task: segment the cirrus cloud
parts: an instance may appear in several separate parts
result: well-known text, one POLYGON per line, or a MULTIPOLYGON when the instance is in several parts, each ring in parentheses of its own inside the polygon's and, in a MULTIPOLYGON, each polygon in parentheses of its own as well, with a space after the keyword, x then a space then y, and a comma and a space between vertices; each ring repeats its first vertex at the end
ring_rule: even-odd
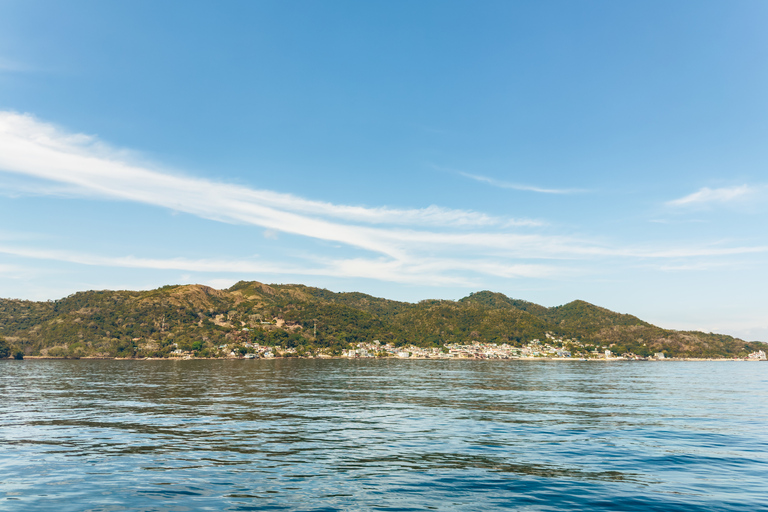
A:
MULTIPOLYGON (((0 111, 0 171, 53 186, 38 188, 40 194, 91 197, 149 204, 215 221, 258 227, 270 238, 279 232, 330 242, 365 252, 365 257, 306 258, 298 263, 219 259, 162 259, 127 256, 114 257, 90 255, 47 249, 6 248, 0 252, 28 258, 51 259, 88 265, 208 272, 274 273, 371 278, 395 282, 443 284, 468 284, 471 275, 506 277, 549 277, 573 271, 563 260, 591 260, 597 258, 673 258, 712 257, 768 251, 766 247, 749 247, 718 244, 694 247, 622 246, 577 236, 530 231, 543 225, 538 221, 499 217, 479 212, 435 206, 407 209, 333 204, 288 194, 173 173, 151 163, 142 162, 131 152, 110 147, 93 136, 69 132, 25 114, 0 111)), ((726 201, 747 193, 741 188, 723 191, 706 189, 677 201, 682 204, 716 198, 726 201)), ((565 190, 536 189, 545 193, 569 193, 565 190)))
POLYGON ((683 197, 669 201, 665 204, 675 207, 696 206, 709 205, 715 203, 730 203, 745 200, 756 194, 766 187, 745 185, 717 188, 703 187, 697 191, 683 197))

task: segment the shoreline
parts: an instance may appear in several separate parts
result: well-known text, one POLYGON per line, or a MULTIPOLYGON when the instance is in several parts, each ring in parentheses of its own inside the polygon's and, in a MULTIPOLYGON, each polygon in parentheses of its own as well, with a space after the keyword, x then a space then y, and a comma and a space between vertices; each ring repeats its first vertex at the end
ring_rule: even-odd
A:
POLYGON ((213 358, 193 357, 177 357, 159 358, 155 357, 127 358, 100 356, 66 357, 42 356, 24 356, 24 360, 104 360, 127 361, 177 361, 208 360, 237 361, 309 359, 334 360, 396 360, 405 361, 409 360, 450 361, 553 361, 568 362, 635 362, 639 363, 644 362, 768 362, 760 359, 732 358, 672 358, 656 359, 650 358, 644 359, 608 358, 563 358, 541 357, 497 358, 478 358, 474 357, 442 358, 410 357, 406 358, 394 357, 360 357, 330 356, 325 355, 320 357, 286 357, 258 358, 230 357, 213 358))

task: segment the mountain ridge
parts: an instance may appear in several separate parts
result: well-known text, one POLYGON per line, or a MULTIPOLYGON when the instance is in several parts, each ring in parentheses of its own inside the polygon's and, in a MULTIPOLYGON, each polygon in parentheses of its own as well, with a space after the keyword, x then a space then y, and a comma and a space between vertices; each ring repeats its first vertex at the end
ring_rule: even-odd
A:
POLYGON ((201 357, 219 356, 223 346, 240 350, 249 344, 286 347, 304 354, 325 353, 335 355, 360 343, 376 341, 396 346, 441 347, 446 344, 480 342, 520 346, 538 340, 561 338, 572 352, 609 349, 616 354, 630 354, 643 357, 660 352, 670 357, 720 358, 744 357, 751 352, 768 349, 768 344, 738 339, 729 335, 664 329, 628 314, 618 313, 579 299, 556 307, 547 307, 487 290, 475 292, 459 300, 426 299, 416 303, 401 302, 357 292, 339 292, 298 284, 266 284, 256 281, 241 281, 223 291, 203 285, 169 285, 146 291, 116 290, 81 291, 54 301, 39 302, 0 298, 0 334, 5 344, 27 355, 59 357, 166 357, 180 350, 201 357))

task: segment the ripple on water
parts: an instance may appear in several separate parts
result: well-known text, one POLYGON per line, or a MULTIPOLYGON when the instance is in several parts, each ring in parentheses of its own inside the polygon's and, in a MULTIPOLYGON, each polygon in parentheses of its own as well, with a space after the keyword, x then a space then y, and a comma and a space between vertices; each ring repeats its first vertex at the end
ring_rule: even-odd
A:
POLYGON ((768 448, 765 364, 734 363, 603 364, 567 362, 273 360, 260 361, 79 361, 0 362, 0 393, 8 399, 0 416, 0 510, 114 511, 129 510, 538 510, 768 510, 768 448))

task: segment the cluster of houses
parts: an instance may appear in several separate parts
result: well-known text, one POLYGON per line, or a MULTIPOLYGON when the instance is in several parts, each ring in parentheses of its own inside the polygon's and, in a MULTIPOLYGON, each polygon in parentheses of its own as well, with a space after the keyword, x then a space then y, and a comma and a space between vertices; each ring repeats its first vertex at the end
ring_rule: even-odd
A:
MULTIPOLYGON (((217 347, 219 357, 238 358, 242 357, 247 359, 262 358, 275 358, 273 347, 259 345, 258 343, 253 343, 247 342, 243 344, 246 350, 244 354, 233 345, 223 344, 217 347)), ((195 354, 191 351, 186 351, 179 348, 175 348, 168 357, 188 359, 192 359, 195 354)), ((281 349, 281 354, 294 353, 297 351, 291 348, 281 349)), ((174 347, 179 347, 175 343, 174 347)))
MULTIPOLYGON (((507 344, 485 343, 474 341, 462 344, 458 343, 446 344, 441 348, 424 348, 411 345, 404 347, 396 347, 391 344, 382 344, 377 340, 365 343, 358 343, 355 347, 343 352, 342 357, 351 358, 394 357, 402 358, 469 359, 506 359, 539 358, 562 359, 576 357, 582 359, 647 359, 643 357, 631 354, 618 355, 613 353, 608 346, 599 347, 585 344, 578 340, 558 337, 551 333, 546 333, 543 341, 535 339, 520 347, 507 344), (571 347, 577 351, 574 355, 567 347, 571 347)), ((664 352, 657 352, 651 359, 665 359, 664 352)))
MULTIPOLYGON (((349 358, 392 357, 405 358, 416 358, 455 359, 465 358, 474 359, 510 359, 544 357, 549 358, 568 358, 572 357, 571 351, 562 348, 563 340, 552 338, 553 343, 559 343, 561 347, 550 343, 543 343, 537 339, 520 348, 504 343, 500 345, 495 343, 482 343, 478 341, 462 344, 458 343, 446 344, 441 348, 426 348, 410 345, 406 347, 396 347, 391 344, 382 344, 377 340, 366 343, 358 343, 355 348, 344 351, 342 356, 349 358)), ((610 351, 606 351, 604 357, 610 357, 610 351)), ((601 355, 597 353, 594 357, 601 355)))
MULTIPOLYGON (((248 350, 244 356, 244 357, 248 359, 259 358, 274 358, 273 348, 255 343, 246 342, 244 345, 247 350, 248 350)), ((295 353, 295 349, 285 349, 285 351, 291 351, 295 353)), ((234 356, 238 355, 233 352, 230 356, 234 356)))
MULTIPOLYGON (((599 347, 585 344, 575 339, 563 339, 555 336, 551 333, 546 333, 544 342, 536 339, 522 346, 518 347, 507 344, 485 343, 474 341, 467 343, 455 343, 445 344, 439 348, 435 347, 427 348, 411 345, 398 347, 390 343, 382 343, 378 340, 367 342, 357 343, 354 347, 342 352, 343 358, 380 358, 385 357, 427 359, 512 359, 539 358, 562 359, 575 357, 582 359, 649 359, 664 360, 665 356, 664 352, 659 352, 648 358, 630 354, 616 355, 606 346, 599 347), (566 347, 573 349, 577 352, 573 354, 566 347)), ((259 358, 273 358, 277 356, 294 356, 298 351, 294 348, 288 348, 265 346, 257 343, 245 342, 244 351, 232 345, 219 345, 219 356, 250 359, 259 358)), ((748 360, 766 361, 766 352, 759 350, 748 355, 748 360)), ((169 356, 173 357, 191 358, 194 354, 176 348, 169 356)), ((321 349, 315 357, 332 357, 321 349)))

